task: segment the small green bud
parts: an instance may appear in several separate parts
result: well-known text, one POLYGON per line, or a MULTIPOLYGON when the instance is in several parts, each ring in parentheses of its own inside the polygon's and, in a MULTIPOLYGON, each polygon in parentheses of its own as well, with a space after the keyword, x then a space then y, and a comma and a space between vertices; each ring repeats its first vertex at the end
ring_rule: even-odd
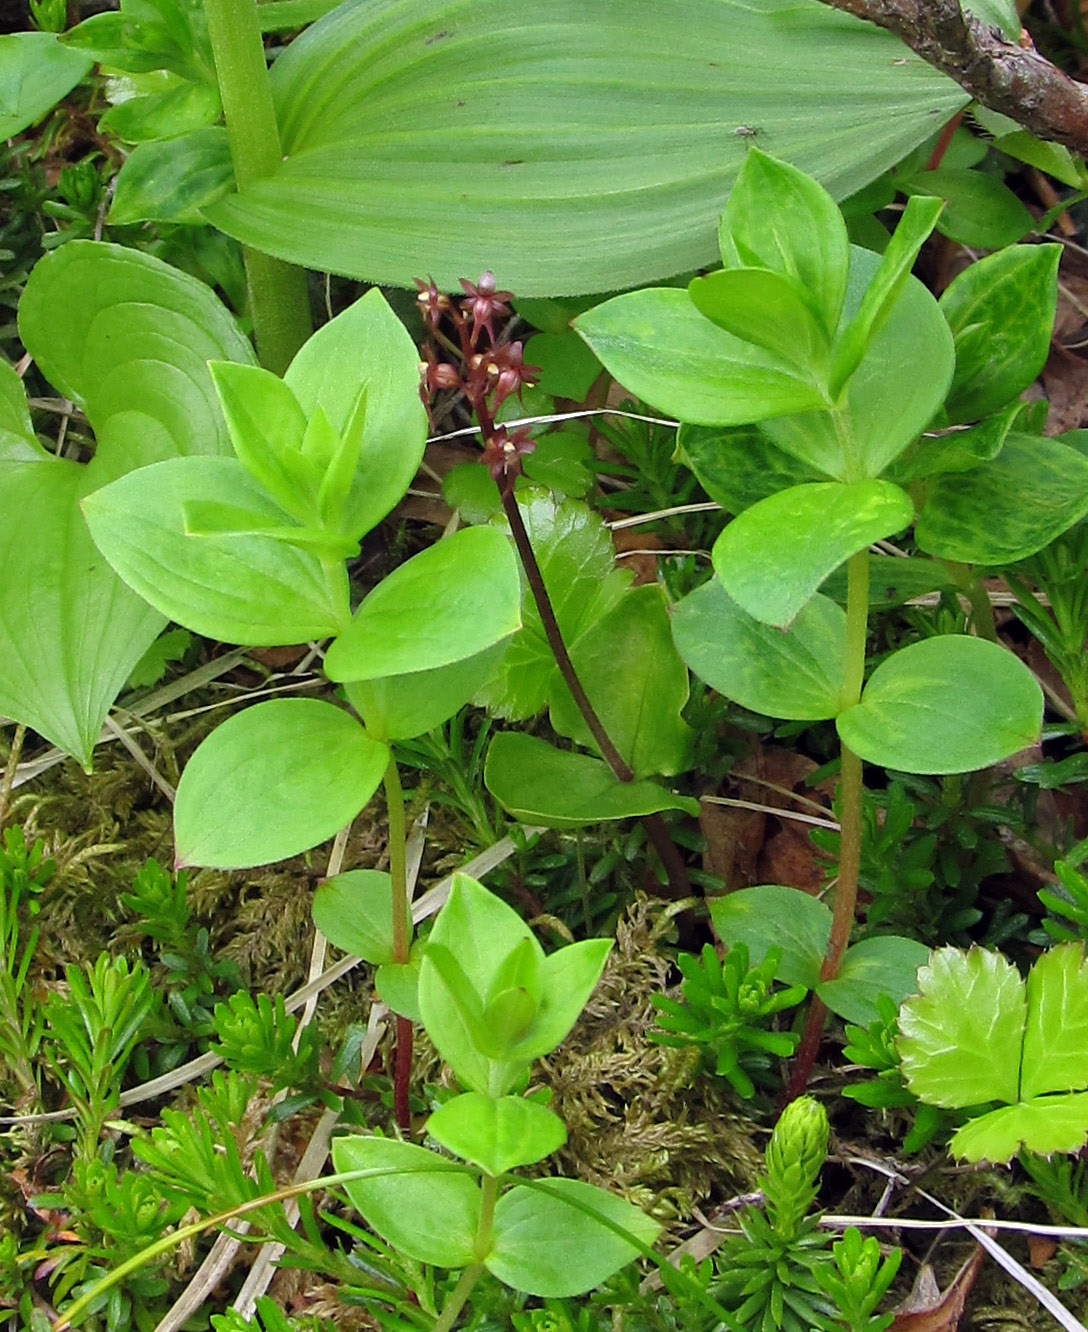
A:
POLYGON ((763 1181, 763 1189, 774 1226, 781 1234, 791 1234, 810 1206, 817 1192, 819 1175, 827 1154, 829 1127, 825 1109, 815 1098, 805 1096, 793 1101, 784 1111, 776 1125, 766 1151, 766 1175, 763 1181))

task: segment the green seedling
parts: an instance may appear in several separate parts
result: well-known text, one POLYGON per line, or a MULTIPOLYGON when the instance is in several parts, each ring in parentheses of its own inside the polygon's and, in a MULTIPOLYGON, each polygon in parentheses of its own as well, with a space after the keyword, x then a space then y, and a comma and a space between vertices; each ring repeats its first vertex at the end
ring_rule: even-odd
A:
POLYGON ((966 952, 950 948, 938 950, 918 974, 918 992, 900 1008, 898 1049, 904 1081, 913 1094, 928 1104, 949 1109, 971 1109, 971 1118, 952 1135, 950 1151, 968 1161, 1008 1162, 1022 1148, 1045 1155, 1077 1152, 1088 1139, 1088 970, 1082 945, 1069 943, 1055 946, 1035 962, 1025 982, 1004 956, 975 947, 966 952))
MULTIPOLYGON (((865 679, 871 572, 869 546, 916 523, 917 544, 946 561, 984 563, 995 531, 993 492, 1022 474, 1059 472, 1067 493, 1059 516, 1031 511, 1016 537, 1036 549, 1088 511, 1088 466, 1074 447, 1009 431, 1019 409, 1009 405, 1042 365, 1053 317, 1056 247, 1009 249, 967 270, 938 303, 909 270, 942 211, 938 200, 912 197, 882 257, 850 245, 842 216, 826 191, 798 170, 751 148, 722 218, 720 237, 724 268, 681 289, 662 287, 621 295, 580 316, 574 323, 609 371, 641 398, 703 430, 698 447, 727 476, 732 456, 758 458, 765 473, 763 496, 712 494, 735 514, 712 549, 715 577, 678 603, 671 623, 680 655, 710 686, 754 712, 800 721, 834 719, 842 745, 841 844, 834 917, 816 982, 837 983, 853 924, 860 857, 863 760, 907 773, 956 773, 989 765, 1037 740, 1042 717, 1042 692, 1023 664, 992 641, 948 634, 914 643, 889 656, 865 679), (948 428, 970 421, 996 458, 963 468, 963 440, 948 428), (845 563, 846 610, 819 589, 845 563)), ((790 1091, 800 1090, 815 1056, 824 1017, 823 1000, 813 1005, 790 1091)))
POLYGON ((785 1058, 794 1053, 800 1034, 769 1029, 772 1017, 801 1003, 809 991, 803 984, 775 990, 774 975, 782 956, 772 948, 758 965, 750 966, 747 946, 739 942, 720 960, 711 944, 703 947, 701 959, 685 953, 678 954, 677 965, 683 977, 680 1001, 664 996, 652 996, 660 1030, 649 1034, 654 1043, 675 1047, 693 1046, 701 1051, 707 1067, 716 1076, 725 1078, 742 1097, 751 1098, 756 1094, 751 1072, 765 1074, 771 1058, 785 1058))
POLYGON ((593 938, 546 955, 520 916, 476 882, 459 874, 422 952, 418 992, 422 1025, 464 1089, 432 1114, 425 1125, 430 1138, 452 1156, 385 1137, 342 1136, 332 1146, 337 1171, 364 1170, 372 1173, 344 1186, 356 1210, 379 1235, 410 1258, 462 1273, 435 1325, 436 1332, 448 1332, 484 1271, 518 1290, 544 1297, 572 1296, 599 1284, 656 1239, 659 1227, 631 1205, 596 1187, 568 1178, 522 1179, 510 1173, 539 1162, 561 1147, 567 1136, 562 1120, 542 1103, 522 1094, 532 1063, 563 1041, 597 983, 611 942, 593 938))

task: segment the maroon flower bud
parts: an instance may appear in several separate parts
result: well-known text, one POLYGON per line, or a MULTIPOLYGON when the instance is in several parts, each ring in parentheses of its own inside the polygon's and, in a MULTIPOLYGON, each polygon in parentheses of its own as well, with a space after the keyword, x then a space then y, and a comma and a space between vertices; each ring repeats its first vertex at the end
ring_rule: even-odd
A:
POLYGON ((494 273, 486 270, 476 284, 464 279, 460 279, 466 298, 460 302, 461 310, 471 321, 471 336, 473 344, 477 341, 480 329, 486 329, 490 341, 494 340, 493 320, 497 317, 507 317, 511 312, 508 303, 512 298, 512 292, 496 290, 494 273))
POLYGON ((451 363, 438 361, 432 349, 428 347, 424 349, 425 359, 419 363, 419 368, 421 383, 421 393, 425 402, 436 393, 445 390, 460 389, 464 387, 459 369, 451 363))
POLYGON ((431 329, 436 330, 445 314, 449 313, 453 307, 449 297, 438 291, 433 279, 424 280, 414 279, 419 294, 416 298, 424 320, 431 329))
POLYGON ((534 384, 540 372, 538 367, 525 365, 523 361, 523 346, 520 340, 494 348, 488 360, 487 371, 493 387, 495 410, 510 396, 521 393, 522 387, 527 384, 534 384))
POLYGON ((498 426, 487 442, 481 458, 505 497, 511 493, 515 480, 522 472, 522 458, 535 450, 536 444, 525 428, 520 428, 510 435, 504 426, 498 426))

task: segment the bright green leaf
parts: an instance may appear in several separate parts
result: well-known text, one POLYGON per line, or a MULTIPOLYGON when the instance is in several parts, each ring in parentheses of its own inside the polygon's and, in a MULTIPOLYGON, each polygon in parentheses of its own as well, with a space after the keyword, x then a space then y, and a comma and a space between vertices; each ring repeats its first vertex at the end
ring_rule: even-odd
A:
POLYGON ((425 733, 446 722, 467 703, 493 673, 503 656, 506 644, 500 643, 478 654, 448 665, 414 673, 348 683, 345 687, 348 700, 363 719, 370 734, 380 740, 409 739, 425 733))
POLYGON ((165 462, 130 473, 84 500, 83 511, 96 545, 133 590, 167 617, 210 638, 254 646, 301 642, 334 634, 347 623, 347 584, 343 569, 328 570, 318 556, 260 532, 263 526, 279 527, 283 513, 235 459, 188 458, 165 462), (216 504, 227 497, 235 508, 252 514, 253 535, 191 535, 186 509, 197 503, 216 504))
POLYGON ((652 1244, 661 1230, 657 1223, 629 1203, 580 1180, 553 1178, 533 1186, 519 1185, 504 1193, 495 1208, 492 1248, 484 1262, 490 1273, 521 1292, 543 1297, 562 1297, 584 1293, 604 1280, 641 1253, 641 1246, 652 1244))
POLYGON ((854 554, 908 526, 914 518, 914 506, 906 492, 884 481, 869 480, 850 484, 831 482, 792 487, 753 505, 727 525, 712 549, 714 566, 726 592, 745 612, 762 622, 783 628, 789 625, 829 575, 854 554))
MULTIPOLYGON (((828 334, 813 311, 809 297, 799 281, 764 268, 734 268, 693 279, 689 286, 689 295, 697 310, 727 332, 778 357, 791 366, 800 378, 819 388, 825 379, 829 352, 828 334)), ((845 234, 843 276, 845 280, 845 234)))
POLYGON ((494 1098, 478 1092, 468 1092, 444 1103, 426 1122, 426 1132, 454 1154, 479 1166, 493 1176, 542 1160, 557 1150, 567 1141, 566 1128, 557 1115, 545 1107, 519 1097, 494 1098))
POLYGON ((737 606, 715 578, 684 598, 674 609, 672 623, 674 640, 681 657, 695 673, 718 692, 753 711, 766 715, 794 720, 820 720, 836 716, 843 704, 846 613, 830 599, 817 595, 806 604, 786 632, 755 619, 737 606))
POLYGON ((405 1257, 449 1269, 459 1269, 474 1263, 481 1202, 480 1186, 463 1168, 434 1152, 393 1139, 357 1136, 337 1137, 331 1149, 335 1171, 373 1170, 373 1176, 347 1183, 343 1187, 355 1209, 371 1227, 405 1257))
POLYGON ((385 963, 377 968, 374 979, 375 989, 380 999, 393 1013, 407 1018, 414 1023, 422 1023, 418 992, 423 952, 423 942, 418 940, 412 945, 408 962, 403 964, 385 963))
POLYGON ((836 721, 841 741, 864 760, 903 772, 934 774, 966 772, 987 767, 1037 742, 1042 722, 1043 694, 1032 673, 1008 650, 987 640, 957 635, 943 635, 916 642, 885 659, 871 675, 859 703, 839 715, 836 721))
POLYGON ((364 600, 348 627, 330 647, 325 658, 325 671, 333 681, 371 680, 439 668, 474 657, 519 629, 521 590, 516 558, 508 540, 494 527, 465 528, 421 551, 384 579, 364 600))
POLYGON ((214 126, 223 112, 217 88, 211 83, 186 82, 162 92, 129 98, 116 104, 103 114, 99 123, 102 130, 114 134, 124 142, 136 144, 166 140, 198 130, 214 126))
MULTIPOLYGON (((314 895, 312 914, 315 925, 335 947, 372 963, 381 964, 393 961, 393 891, 390 876, 386 871, 357 869, 341 873, 320 883, 314 895)), ((406 911, 405 920, 406 938, 411 936, 411 916, 406 911)))
POLYGON ((759 965, 772 948, 779 948, 781 956, 775 972, 776 978, 789 985, 803 985, 809 990, 816 986, 831 932, 832 914, 826 903, 799 889, 778 885, 762 885, 710 898, 710 909, 716 935, 728 949, 739 942, 747 945, 752 965, 759 965))
POLYGON ((174 813, 177 864, 219 868, 245 868, 286 859, 325 841, 353 820, 379 785, 390 756, 386 747, 370 739, 350 714, 330 704, 314 699, 279 699, 258 703, 229 718, 205 739, 190 758, 178 787, 174 813))
POLYGON ((542 970, 542 993, 529 1029, 521 1040, 512 1047, 511 1053, 520 1060, 531 1061, 551 1052, 566 1038, 592 994, 599 980, 612 945, 610 939, 587 939, 565 946, 544 958, 542 970))
POLYGON ((889 242, 883 251, 879 265, 867 288, 857 311, 839 335, 836 343, 831 375, 830 395, 837 398, 845 384, 857 369, 876 334, 889 315, 911 271, 922 245, 932 232, 942 208, 940 199, 910 198, 889 242))
POLYGON ((1052 947, 1032 965, 1026 984, 1027 1012, 1021 1068, 1020 1095, 1026 1099, 1050 1092, 1080 1091, 1088 1087, 1088 966, 1082 945, 1069 943, 1052 947))
POLYGON ((751 147, 748 152, 736 182, 729 195, 719 228, 719 243, 726 270, 750 267, 765 268, 792 281, 811 301, 826 336, 832 334, 838 323, 847 282, 848 246, 845 223, 833 199, 821 185, 796 167, 751 147))
MULTIPOLYGON (((655 774, 671 776, 691 766, 694 734, 681 715, 689 694, 687 670, 674 648, 663 590, 656 585, 631 589, 606 616, 588 630, 570 652, 575 671, 605 729, 637 778, 655 774), (617 670, 617 661, 626 663, 623 670, 617 670)), ((596 746, 565 682, 558 675, 551 690, 550 719, 557 732, 587 747, 596 746)))
POLYGON ((817 409, 824 405, 823 395, 786 360, 738 338, 699 313, 686 291, 664 287, 625 293, 579 316, 574 325, 612 376, 628 390, 655 407, 688 422, 709 425, 740 425, 774 416, 817 409))
POLYGON ((90 69, 91 59, 82 53, 59 44, 55 34, 44 32, 13 32, 0 36, 0 139, 11 139, 43 116, 74 87, 90 69))
POLYGON ((953 948, 938 948, 918 973, 918 996, 908 999, 900 1009, 898 1049, 907 1086, 921 1099, 938 1107, 957 1108, 992 1101, 1012 1102, 1018 1099, 1021 1049, 1027 1007, 1024 986, 1015 967, 1003 955, 976 947, 965 953, 953 948))
POLYGON ((1088 1093, 1081 1093, 1041 1097, 1002 1107, 969 1121, 956 1131, 949 1143, 949 1151, 957 1157, 973 1163, 985 1160, 995 1163, 1007 1163, 1024 1147, 1039 1155, 1071 1154, 1080 1150, 1088 1139, 1088 1093))

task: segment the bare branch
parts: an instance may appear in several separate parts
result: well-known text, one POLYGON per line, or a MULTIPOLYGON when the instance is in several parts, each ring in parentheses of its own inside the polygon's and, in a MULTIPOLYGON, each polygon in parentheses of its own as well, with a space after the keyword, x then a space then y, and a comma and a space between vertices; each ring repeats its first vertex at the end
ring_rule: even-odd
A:
POLYGON ((1088 86, 1073 80, 1040 55, 1032 46, 1009 41, 1000 31, 961 11, 959 0, 821 0, 826 4, 872 22, 896 35, 926 61, 958 82, 973 98, 991 110, 1005 114, 1042 139, 1058 142, 1082 156, 1088 156, 1088 86))

